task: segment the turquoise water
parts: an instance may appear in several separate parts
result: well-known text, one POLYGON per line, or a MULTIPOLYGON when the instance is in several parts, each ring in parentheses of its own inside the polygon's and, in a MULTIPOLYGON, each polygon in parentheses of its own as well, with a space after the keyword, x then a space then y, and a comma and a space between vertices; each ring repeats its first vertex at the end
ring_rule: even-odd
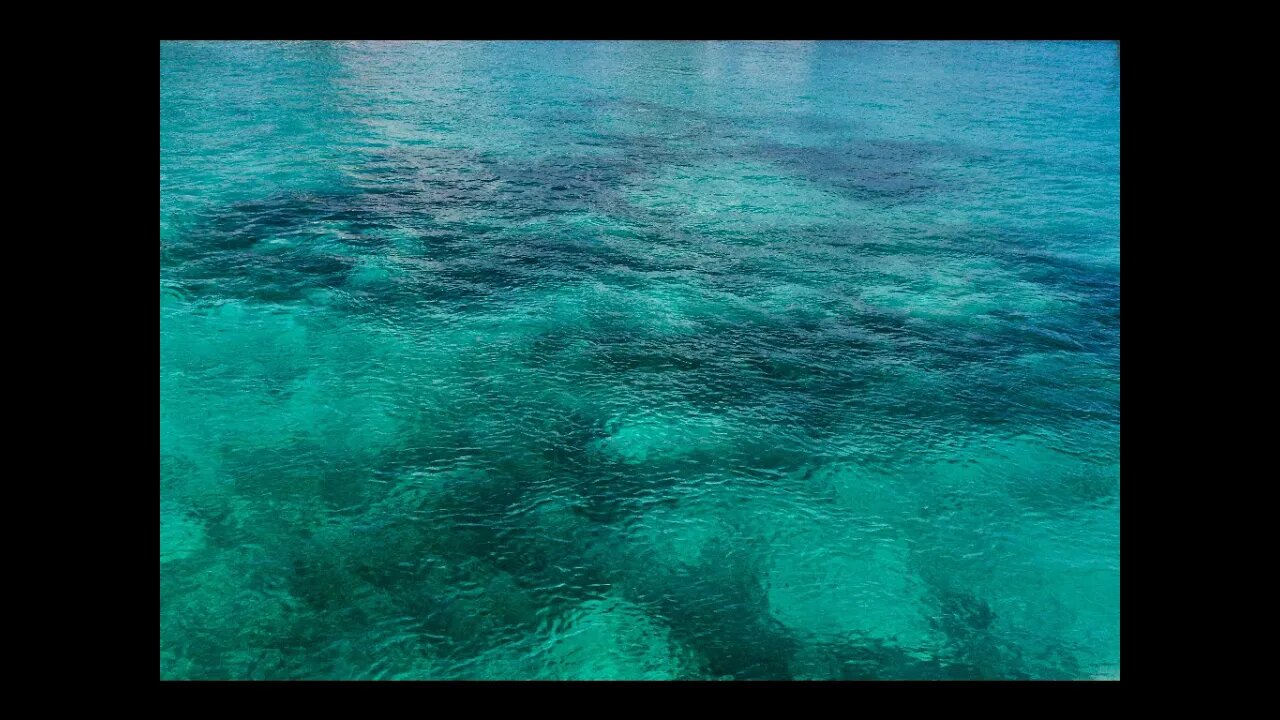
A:
POLYGON ((160 43, 160 674, 162 678, 630 679, 1119 678, 1119 57, 1114 43, 353 43, 160 43))

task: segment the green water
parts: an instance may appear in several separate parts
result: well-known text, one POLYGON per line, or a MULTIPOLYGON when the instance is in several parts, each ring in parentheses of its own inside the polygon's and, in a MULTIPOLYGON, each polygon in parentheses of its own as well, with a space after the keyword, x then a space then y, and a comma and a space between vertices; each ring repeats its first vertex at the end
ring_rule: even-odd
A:
POLYGON ((161 43, 160 354, 160 677, 174 679, 824 679, 1119 678, 1119 49, 1104 43, 161 43))

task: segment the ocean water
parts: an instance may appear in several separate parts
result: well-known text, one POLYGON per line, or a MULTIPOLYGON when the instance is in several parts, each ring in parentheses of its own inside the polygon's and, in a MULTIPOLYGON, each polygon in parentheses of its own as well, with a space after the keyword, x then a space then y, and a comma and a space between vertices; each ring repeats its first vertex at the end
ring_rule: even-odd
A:
POLYGON ((1116 44, 1091 42, 372 42, 160 43, 160 678, 181 679, 1086 679, 1119 677, 1119 335, 1119 53, 1116 44))

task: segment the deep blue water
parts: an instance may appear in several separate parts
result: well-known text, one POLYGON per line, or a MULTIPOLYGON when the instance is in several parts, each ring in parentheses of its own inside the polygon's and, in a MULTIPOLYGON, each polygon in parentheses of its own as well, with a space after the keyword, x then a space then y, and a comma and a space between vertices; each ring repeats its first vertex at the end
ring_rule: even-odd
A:
POLYGON ((160 670, 162 678, 775 678, 1119 678, 1119 58, 1116 44, 1087 42, 439 43, 169 43, 160 47, 160 670))

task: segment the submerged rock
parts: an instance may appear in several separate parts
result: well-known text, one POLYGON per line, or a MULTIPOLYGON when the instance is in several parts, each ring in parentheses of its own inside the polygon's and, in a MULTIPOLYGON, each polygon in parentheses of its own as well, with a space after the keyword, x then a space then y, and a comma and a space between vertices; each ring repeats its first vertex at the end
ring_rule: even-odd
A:
POLYGON ((160 515, 160 563, 164 564, 189 557, 203 548, 205 544, 205 536, 204 529, 200 522, 185 514, 179 509, 162 503, 160 515))
POLYGON ((692 656, 671 640, 669 629, 648 614, 640 607, 621 599, 611 597, 603 599, 587 601, 571 612, 551 638, 548 647, 541 657, 542 670, 547 678, 574 680, 672 680, 688 676, 694 668, 692 656))

